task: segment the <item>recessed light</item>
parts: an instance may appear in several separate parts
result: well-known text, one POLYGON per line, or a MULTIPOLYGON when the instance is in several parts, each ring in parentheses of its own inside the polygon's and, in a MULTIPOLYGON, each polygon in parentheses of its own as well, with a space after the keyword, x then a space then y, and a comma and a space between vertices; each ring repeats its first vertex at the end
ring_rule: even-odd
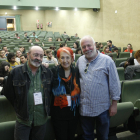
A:
POLYGON ((77 11, 77 8, 75 8, 75 11, 77 11))
POLYGON ((5 12, 5 16, 7 13, 8 12, 5 12))
POLYGON ((38 7, 34 8, 37 10, 38 10, 38 7))
POLYGON ((55 10, 58 11, 59 9, 57 6, 55 10))
POLYGON ((16 8, 18 7, 14 6, 14 10, 18 9, 16 8))

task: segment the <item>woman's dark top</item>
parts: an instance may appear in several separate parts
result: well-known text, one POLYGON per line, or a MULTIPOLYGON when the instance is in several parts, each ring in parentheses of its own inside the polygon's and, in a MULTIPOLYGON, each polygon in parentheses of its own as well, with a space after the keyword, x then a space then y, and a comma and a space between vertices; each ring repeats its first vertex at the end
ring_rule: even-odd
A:
MULTIPOLYGON (((69 107, 63 107, 62 109, 58 106, 54 106, 54 99, 55 97, 52 92, 51 105, 51 117, 59 120, 66 120, 73 119, 77 119, 79 115, 79 107, 76 107, 75 116, 74 115, 74 111, 71 110, 71 106, 69 107)), ((71 66, 71 70, 72 76, 70 81, 68 82, 64 82, 62 79, 62 82, 65 87, 67 94, 70 94, 71 92, 74 88, 73 80, 76 72, 76 82, 79 86, 80 87, 79 77, 79 73, 78 68, 73 68, 75 67, 71 66)), ((65 72, 62 66, 60 65, 55 67, 54 67, 51 69, 53 73, 53 82, 52 86, 54 86, 58 85, 59 81, 58 80, 58 74, 59 72, 59 76, 62 78, 65 78, 66 80, 65 73, 65 72)))

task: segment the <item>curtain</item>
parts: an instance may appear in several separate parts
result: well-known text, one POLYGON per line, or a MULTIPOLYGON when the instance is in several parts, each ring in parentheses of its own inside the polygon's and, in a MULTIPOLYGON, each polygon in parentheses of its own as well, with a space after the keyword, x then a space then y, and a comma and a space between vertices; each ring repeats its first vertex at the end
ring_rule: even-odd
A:
POLYGON ((16 27, 16 31, 21 31, 21 24, 20 19, 20 15, 15 15, 16 27))

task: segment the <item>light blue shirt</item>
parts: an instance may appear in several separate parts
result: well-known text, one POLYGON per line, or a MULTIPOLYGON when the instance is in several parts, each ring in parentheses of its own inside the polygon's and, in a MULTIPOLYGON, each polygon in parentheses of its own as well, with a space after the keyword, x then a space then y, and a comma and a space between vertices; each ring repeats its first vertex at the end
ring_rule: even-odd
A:
POLYGON ((85 55, 82 56, 78 59, 77 64, 78 69, 79 67, 80 77, 81 92, 80 99, 80 114, 83 116, 88 116, 92 117, 100 115, 100 114, 109 109, 110 105, 110 100, 118 100, 120 99, 121 89, 120 83, 116 67, 112 59, 108 56, 99 52, 96 58, 90 62, 87 73, 83 72, 86 68, 87 63, 89 63, 87 59, 86 60, 85 55))

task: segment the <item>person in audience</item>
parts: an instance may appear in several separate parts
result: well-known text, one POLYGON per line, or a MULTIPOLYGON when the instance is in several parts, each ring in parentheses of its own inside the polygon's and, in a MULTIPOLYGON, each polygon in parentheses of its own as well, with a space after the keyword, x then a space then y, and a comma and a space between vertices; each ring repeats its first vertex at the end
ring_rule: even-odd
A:
POLYGON ((100 47, 97 42, 96 49, 96 50, 100 51, 100 47))
POLYGON ((77 48, 75 54, 81 54, 82 56, 82 52, 81 48, 77 48))
POLYGON ((71 41, 69 37, 68 37, 66 41, 71 41))
POLYGON ((2 40, 0 36, 0 43, 2 43, 2 40))
POLYGON ((100 42, 96 44, 96 48, 104 49, 103 48, 103 46, 101 42, 100 42))
POLYGON ((58 62, 56 58, 54 58, 54 56, 52 54, 52 50, 51 49, 47 49, 46 52, 46 54, 47 58, 43 58, 43 62, 46 63, 54 63, 56 67, 58 64, 58 62))
POLYGON ((62 43, 61 42, 59 46, 60 48, 65 46, 64 45, 63 43, 62 43))
POLYGON ((113 54, 109 53, 111 54, 108 54, 108 57, 109 55, 114 62, 113 58, 113 54))
POLYGON ((80 91, 80 87, 79 74, 78 69, 72 66, 73 58, 73 52, 71 48, 67 47, 61 47, 63 48, 59 48, 57 52, 57 57, 59 61, 60 65, 57 66, 52 68, 51 70, 53 74, 52 92, 51 111, 51 117, 55 134, 56 138, 56 140, 74 140, 74 138, 76 131, 78 121, 79 117, 79 108, 78 110, 80 91))
POLYGON ((124 69, 126 69, 126 67, 130 65, 134 65, 134 57, 129 57, 131 58, 128 58, 126 62, 124 64, 124 69))
POLYGON ((56 48, 54 46, 50 46, 49 50, 50 48, 53 52, 54 50, 54 55, 56 58, 56 52, 57 54, 56 48))
POLYGON ((59 42, 63 40, 61 38, 57 38, 56 42, 57 40, 59 42))
POLYGON ((107 42, 107 46, 109 46, 109 51, 112 51, 112 48, 114 48, 114 45, 113 45, 111 40, 108 40, 107 42))
POLYGON ((16 53, 16 63, 17 61, 20 65, 20 57, 22 54, 20 50, 17 50, 16 53))
POLYGON ((27 32, 24 32, 24 37, 26 38, 30 38, 27 36, 27 32))
POLYGON ((33 40, 29 39, 26 41, 32 44, 30 45, 33 45, 32 41, 33 40))
POLYGON ((75 50, 79 48, 79 43, 77 42, 76 41, 73 45, 74 48, 73 49, 75 50))
POLYGON ((134 55, 135 60, 134 58, 134 64, 136 65, 140 65, 140 50, 137 50, 134 55))
POLYGON ((20 57, 20 64, 23 64, 27 62, 27 54, 22 54, 20 57))
POLYGON ((104 47, 102 53, 101 51, 102 54, 111 53, 111 51, 109 51, 109 46, 107 45, 105 46, 104 47))
POLYGON ((5 55, 7 58, 8 53, 9 54, 8 50, 6 46, 3 46, 2 49, 3 50, 5 51, 5 55))
POLYGON ((20 49, 18 50, 20 50, 22 54, 25 54, 26 52, 25 48, 26 47, 22 46, 18 48, 20 49))
POLYGON ((32 46, 29 51, 27 55, 28 57, 28 61, 23 65, 19 66, 15 68, 11 71, 10 72, 8 76, 8 79, 4 81, 3 92, 6 98, 7 98, 14 108, 16 113, 16 120, 14 136, 16 140, 44 140, 44 139, 46 132, 46 124, 48 117, 50 113, 50 100, 52 78, 53 76, 51 71, 47 68, 41 65, 43 57, 43 50, 41 47, 37 46, 32 46))
POLYGON ((17 39, 20 39, 20 36, 19 38, 18 33, 16 33, 15 36, 17 39))
POLYGON ((115 64, 109 56, 105 55, 104 55, 98 51, 96 51, 96 48, 94 39, 90 36, 84 36, 80 41, 82 51, 84 55, 80 57, 77 61, 76 66, 78 67, 80 75, 80 84, 81 88, 80 101, 80 105, 81 125, 84 133, 83 134, 83 139, 86 140, 93 140, 94 138, 94 133, 95 123, 96 125, 97 139, 100 140, 108 140, 109 129, 110 123, 110 116, 114 116, 117 112, 117 102, 120 98, 121 89, 120 85, 120 81, 118 75, 115 64))
POLYGON ((20 64, 17 62, 16 62, 15 58, 16 60, 16 55, 13 53, 9 53, 7 56, 7 61, 9 62, 10 66, 10 71, 18 65, 20 64))
POLYGON ((32 36, 29 37, 33 37, 37 38, 39 37, 35 35, 35 32, 33 32, 32 36))
POLYGON ((130 43, 127 45, 127 49, 123 52, 130 52, 132 55, 133 50, 132 49, 132 45, 130 43))
POLYGON ((77 32, 74 37, 79 38, 77 32))
POLYGON ((5 52, 4 50, 0 50, 0 58, 5 59, 6 59, 5 52))
POLYGON ((119 54, 118 49, 116 46, 114 46, 113 51, 115 53, 117 53, 117 58, 119 58, 119 54))
POLYGON ((67 31, 64 31, 64 35, 67 35, 66 32, 67 31))
POLYGON ((41 41, 37 38, 36 37, 35 42, 39 42, 41 41))
POLYGON ((48 42, 52 42, 52 38, 49 37, 48 40, 48 42))

